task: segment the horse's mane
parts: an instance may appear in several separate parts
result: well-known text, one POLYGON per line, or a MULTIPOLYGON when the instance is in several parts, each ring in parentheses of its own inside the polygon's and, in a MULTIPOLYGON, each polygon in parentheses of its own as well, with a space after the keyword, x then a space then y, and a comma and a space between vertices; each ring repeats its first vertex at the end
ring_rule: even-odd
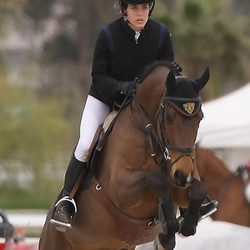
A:
POLYGON ((159 67, 160 66, 165 66, 169 68, 170 70, 171 62, 167 61, 155 61, 145 66, 138 76, 138 80, 141 82, 143 82, 147 76, 153 72, 155 68, 159 67))

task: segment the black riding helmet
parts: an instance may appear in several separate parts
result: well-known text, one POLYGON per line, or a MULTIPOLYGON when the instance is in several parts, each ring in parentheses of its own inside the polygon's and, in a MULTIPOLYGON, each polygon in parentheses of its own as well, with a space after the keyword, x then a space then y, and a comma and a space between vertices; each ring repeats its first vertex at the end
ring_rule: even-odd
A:
POLYGON ((153 10, 155 4, 155 0, 120 0, 118 1, 121 7, 121 11, 123 15, 125 15, 124 11, 127 7, 128 4, 142 4, 149 3, 151 7, 149 14, 149 16, 150 16, 153 10))
POLYGON ((156 1, 154 0, 121 0, 119 1, 124 2, 130 4, 137 4, 152 3, 156 1))

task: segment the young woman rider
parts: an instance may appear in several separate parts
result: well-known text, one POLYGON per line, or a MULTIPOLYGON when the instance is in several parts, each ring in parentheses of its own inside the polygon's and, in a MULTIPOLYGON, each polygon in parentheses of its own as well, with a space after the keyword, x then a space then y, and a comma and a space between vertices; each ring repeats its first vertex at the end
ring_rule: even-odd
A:
POLYGON ((51 222, 59 226, 70 227, 70 223, 71 217, 74 213, 72 202, 68 196, 79 176, 87 167, 88 152, 95 133, 99 125, 103 123, 116 101, 121 101, 135 89, 136 84, 134 80, 145 66, 157 60, 163 60, 173 62, 173 69, 180 71, 180 67, 174 63, 174 51, 170 33, 166 26, 154 21, 150 17, 155 4, 155 0, 120 0, 118 3, 122 17, 114 21, 99 33, 94 52, 92 67, 92 82, 89 94, 83 111, 80 128, 80 137, 66 171, 64 185, 60 200, 57 202, 54 214, 51 222))

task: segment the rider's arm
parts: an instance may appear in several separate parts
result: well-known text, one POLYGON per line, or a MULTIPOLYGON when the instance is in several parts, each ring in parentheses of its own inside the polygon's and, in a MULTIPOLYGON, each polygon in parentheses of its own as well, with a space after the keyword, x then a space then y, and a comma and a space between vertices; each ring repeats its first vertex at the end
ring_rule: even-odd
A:
POLYGON ((126 82, 116 80, 109 75, 109 69, 111 65, 111 61, 113 56, 113 54, 109 47, 107 39, 104 32, 101 31, 98 37, 95 48, 94 53, 92 68, 92 83, 90 93, 92 95, 109 105, 112 105, 114 101, 118 98, 121 92, 122 92, 123 86, 127 85, 126 82))

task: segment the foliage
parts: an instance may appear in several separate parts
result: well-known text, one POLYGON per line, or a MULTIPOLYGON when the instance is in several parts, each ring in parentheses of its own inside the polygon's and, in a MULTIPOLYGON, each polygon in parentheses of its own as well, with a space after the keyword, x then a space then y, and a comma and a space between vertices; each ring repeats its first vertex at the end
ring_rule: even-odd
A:
POLYGON ((173 38, 176 50, 176 56, 178 61, 183 65, 185 72, 195 76, 199 75, 208 64, 212 72, 212 85, 213 89, 210 88, 210 98, 219 94, 225 93, 232 82, 239 82, 243 83, 250 78, 249 72, 245 68, 249 57, 250 41, 246 31, 249 26, 249 20, 242 16, 238 16, 233 13, 229 7, 229 1, 225 0, 209 1, 211 2, 195 0, 179 0, 174 13, 169 13, 168 17, 163 19, 171 28, 173 32, 173 38))
POLYGON ((22 1, 13 0, 9 0, 7 1, 0 1, 0 38, 6 35, 6 27, 10 18, 15 11, 15 9, 17 9, 21 7, 22 5, 22 1))
POLYGON ((79 47, 77 43, 69 36, 66 34, 60 34, 57 36, 52 40, 44 44, 44 61, 47 62, 54 63, 52 62, 64 61, 68 61, 77 62, 79 59, 79 47))
POLYGON ((23 8, 24 8, 24 12, 34 20, 37 22, 38 22, 46 18, 50 15, 51 5, 56 1, 52 0, 26 0, 26 1, 23 8))
POLYGON ((50 188, 54 195, 56 187, 58 192, 58 186, 62 173, 58 170, 66 166, 65 152, 69 151, 68 145, 72 143, 70 124, 65 119, 66 103, 62 100, 58 100, 55 98, 46 98, 42 99, 38 97, 29 89, 15 85, 11 85, 6 82, 5 72, 2 68, 0 75, 0 168, 1 174, 0 187, 0 202, 5 196, 5 192, 9 195, 24 191, 33 196, 44 194, 50 188))

